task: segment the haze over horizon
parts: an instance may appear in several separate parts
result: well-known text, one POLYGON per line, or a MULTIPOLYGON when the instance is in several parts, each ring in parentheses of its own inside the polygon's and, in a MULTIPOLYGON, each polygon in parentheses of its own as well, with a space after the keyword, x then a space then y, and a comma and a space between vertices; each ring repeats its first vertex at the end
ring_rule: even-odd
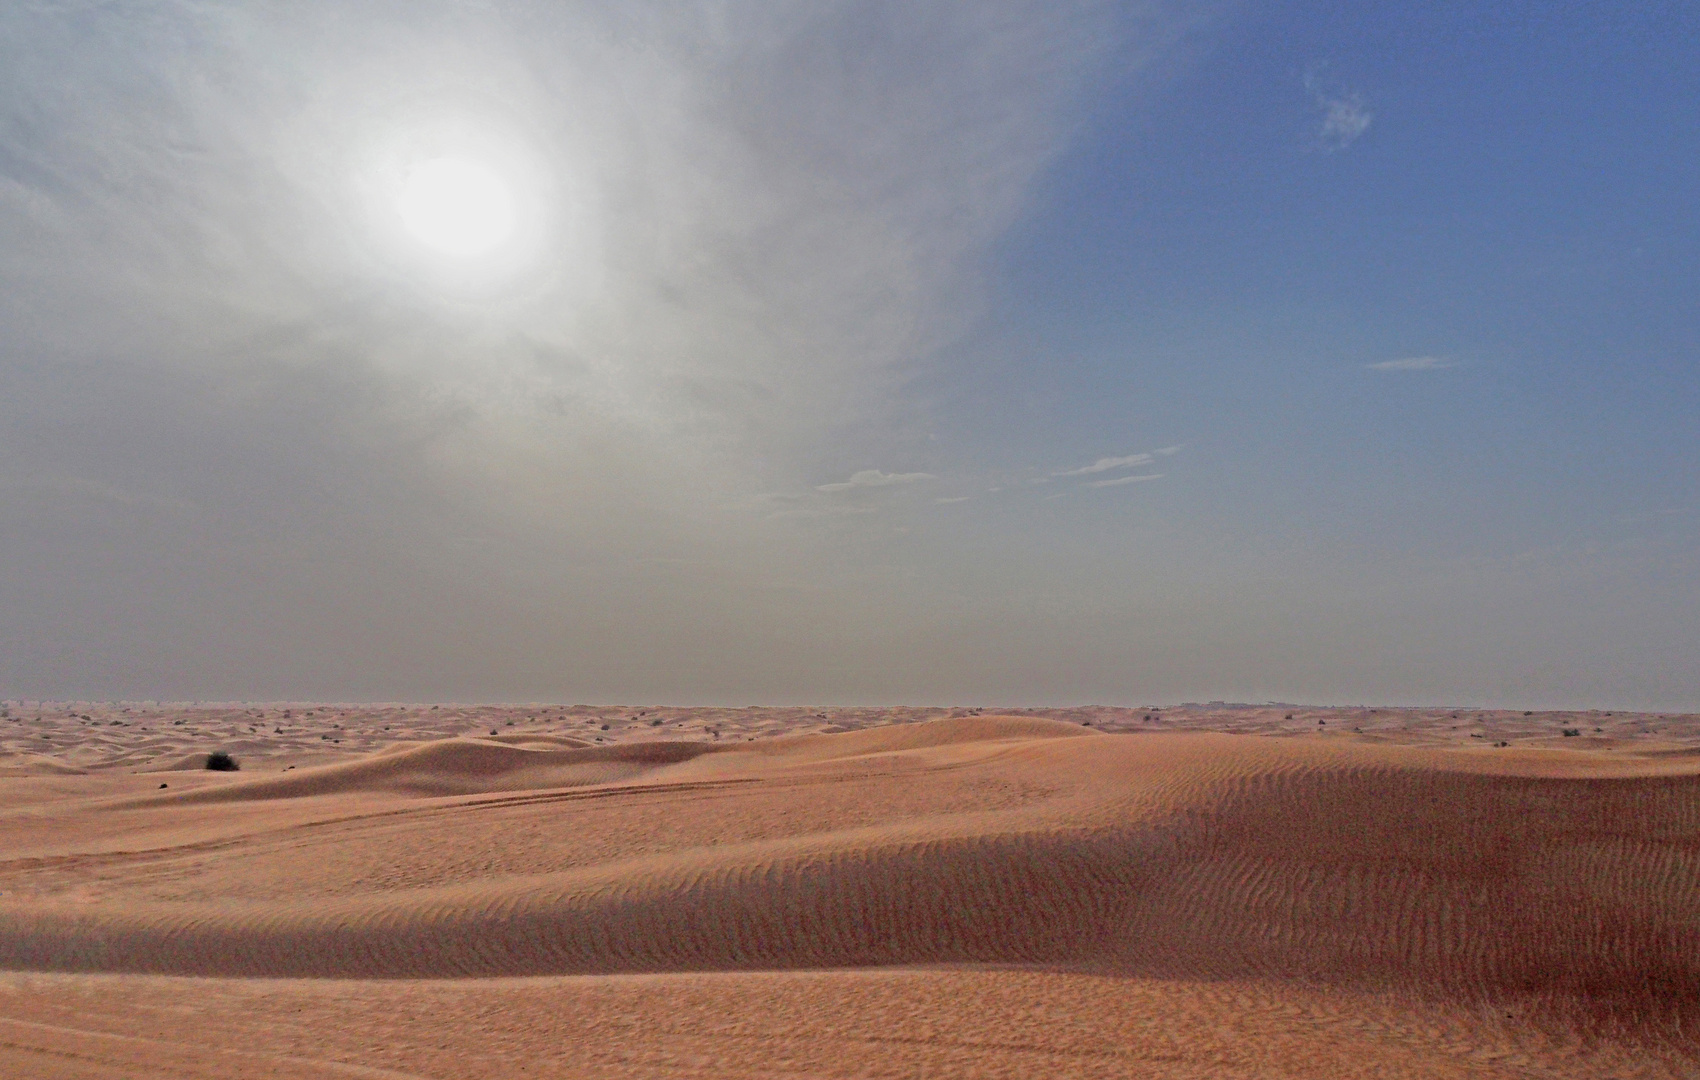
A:
POLYGON ((1355 7, 1115 2, 583 4, 156 1, 117 5, 34 3, 0 11, 0 697, 42 699, 1050 704, 1227 700, 1700 710, 1700 337, 1696 8, 1670 1, 1617 9, 1526 4, 1355 7))

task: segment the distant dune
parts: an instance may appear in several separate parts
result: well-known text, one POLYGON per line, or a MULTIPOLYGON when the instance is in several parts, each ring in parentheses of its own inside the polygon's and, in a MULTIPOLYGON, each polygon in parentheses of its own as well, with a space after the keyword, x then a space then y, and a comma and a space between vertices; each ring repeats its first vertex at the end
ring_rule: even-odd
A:
POLYGON ((712 748, 704 745, 681 742, 637 743, 596 747, 568 739, 544 740, 514 738, 509 740, 450 739, 396 749, 367 758, 250 779, 228 785, 154 797, 141 805, 180 802, 233 802, 372 792, 391 792, 418 795, 445 795, 611 783, 640 776, 658 765, 686 760, 712 748))
MULTIPOLYGON (((1118 735, 1039 716, 982 715, 749 741, 659 740, 600 745, 542 732, 430 740, 326 765, 262 772, 14 776, 4 818, 12 851, 0 865, 0 968, 17 972, 0 1008, 39 1048, 59 1044, 33 1027, 86 976, 305 979, 302 987, 397 979, 396 1000, 441 999, 468 977, 545 977, 536 994, 603 994, 588 977, 728 978, 726 1003, 760 996, 756 973, 821 973, 854 1026, 879 1004, 849 971, 910 972, 909 990, 948 979, 1048 980, 1092 997, 1119 980, 1131 996, 1248 995, 1294 1047, 1336 1030, 1306 1009, 1380 1010, 1442 1027, 1379 1062, 1419 1062, 1463 1040, 1511 1040, 1529 1067, 1586 1075, 1626 1054, 1678 1076, 1697 1063, 1691 1033, 1700 1021, 1700 757, 1665 746, 1636 753, 1259 737, 1206 732, 1118 735)), ((929 999, 945 1030, 980 1023, 974 1002, 929 999)), ((1150 1032, 1117 1063, 1153 1062, 1161 1034, 1150 1032)), ((227 999, 233 991, 191 981, 171 993, 227 999)), ((973 1069, 1022 1059, 982 1047, 973 1069)))

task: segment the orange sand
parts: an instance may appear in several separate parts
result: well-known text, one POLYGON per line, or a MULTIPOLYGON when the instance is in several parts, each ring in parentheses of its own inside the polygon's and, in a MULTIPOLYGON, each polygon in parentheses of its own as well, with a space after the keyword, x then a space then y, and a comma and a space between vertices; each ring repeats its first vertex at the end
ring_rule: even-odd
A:
POLYGON ((1103 710, 1067 718, 981 714, 887 725, 878 711, 341 709, 326 707, 77 708, 26 714, 24 745, 0 748, 0 1051, 0 1077, 1033 1076, 1276 1077, 1700 1076, 1700 758, 1685 718, 1605 717, 1577 737, 1578 716, 1341 710, 1103 710), (200 771, 201 754, 218 745, 246 761, 239 774, 200 771), (836 732, 754 738, 790 727, 836 732))

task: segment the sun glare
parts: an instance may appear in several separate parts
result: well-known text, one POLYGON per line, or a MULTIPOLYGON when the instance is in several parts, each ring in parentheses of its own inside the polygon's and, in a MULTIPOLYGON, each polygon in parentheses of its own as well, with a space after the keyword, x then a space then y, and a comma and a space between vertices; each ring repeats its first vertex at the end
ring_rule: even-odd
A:
POLYGON ((508 239, 514 229, 515 205, 512 192, 498 175, 477 163, 453 158, 442 158, 422 163, 408 175, 395 207, 407 229, 422 243, 445 254, 466 257, 487 253, 508 239))

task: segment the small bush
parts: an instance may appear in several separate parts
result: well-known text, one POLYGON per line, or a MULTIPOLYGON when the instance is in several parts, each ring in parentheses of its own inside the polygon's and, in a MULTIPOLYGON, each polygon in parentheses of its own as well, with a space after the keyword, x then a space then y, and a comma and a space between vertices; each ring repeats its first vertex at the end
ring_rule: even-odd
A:
POLYGON ((228 753, 224 751, 216 751, 208 755, 205 768, 214 771, 238 771, 240 767, 239 762, 228 753))
POLYGON ((1562 736, 1567 737, 1578 737, 1581 733, 1579 728, 1564 728, 1562 731, 1562 736))

